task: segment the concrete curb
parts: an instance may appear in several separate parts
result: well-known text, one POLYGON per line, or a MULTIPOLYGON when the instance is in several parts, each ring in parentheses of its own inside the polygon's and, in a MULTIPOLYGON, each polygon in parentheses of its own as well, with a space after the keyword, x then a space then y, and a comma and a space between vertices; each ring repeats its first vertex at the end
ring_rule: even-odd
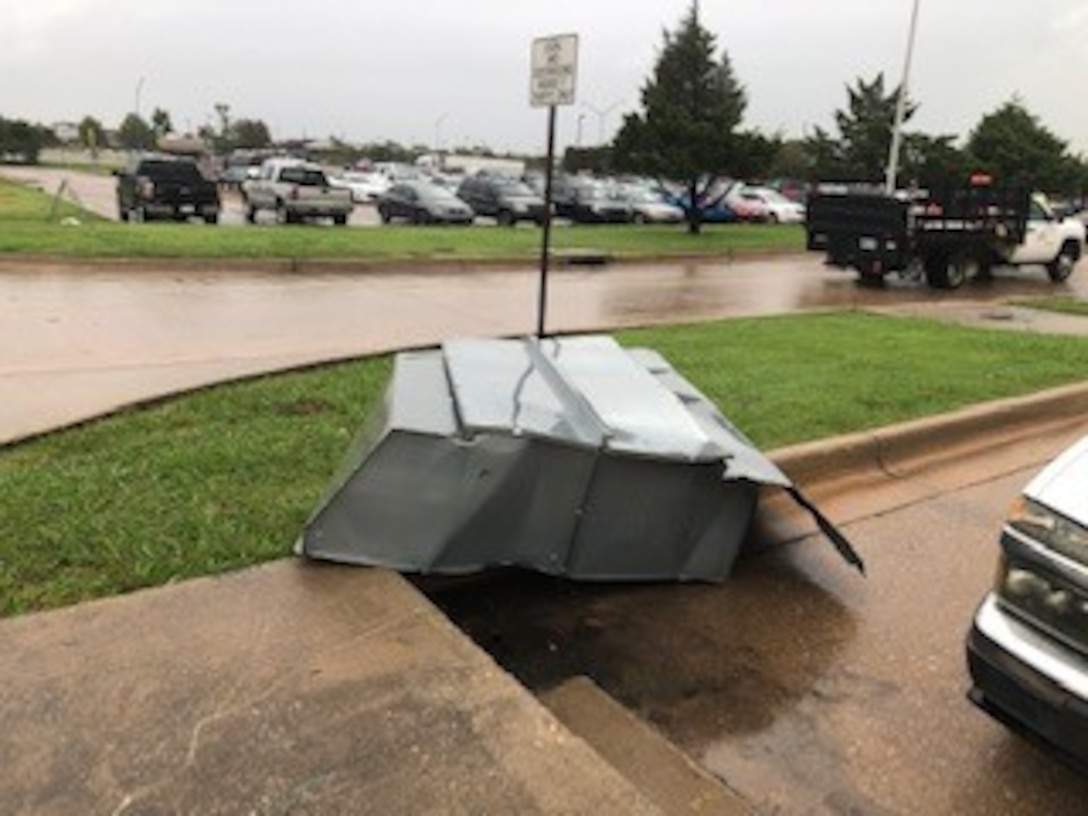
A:
MULTIPOLYGON (((77 258, 60 255, 26 255, 15 253, 0 255, 0 267, 49 267, 79 265, 83 267, 205 273, 211 268, 227 272, 295 275, 318 274, 432 274, 438 272, 459 273, 506 271, 531 271, 539 269, 539 256, 453 259, 429 258, 371 259, 335 258, 148 258, 118 257, 77 258)), ((568 248, 552 250, 551 261, 556 268, 575 268, 589 266, 634 266, 667 263, 677 264, 718 262, 723 265, 771 258, 808 257, 803 250, 789 248, 777 249, 730 249, 718 255, 707 254, 627 256, 600 250, 568 248)))
POLYGON ((997 400, 942 414, 875 429, 782 448, 770 453, 770 458, 801 486, 836 481, 877 469, 886 473, 904 475, 928 466, 971 455, 992 446, 1036 435, 1040 430, 1088 423, 1088 381, 1023 396, 997 400))

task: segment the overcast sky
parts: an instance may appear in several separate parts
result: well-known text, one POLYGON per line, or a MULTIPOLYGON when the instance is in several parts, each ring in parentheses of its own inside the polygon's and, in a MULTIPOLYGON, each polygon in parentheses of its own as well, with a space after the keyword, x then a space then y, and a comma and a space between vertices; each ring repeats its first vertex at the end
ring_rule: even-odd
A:
MULTIPOLYGON (((675 30, 691 0, 184 0, 0 0, 0 116, 50 124, 91 115, 113 128, 137 106, 146 119, 157 106, 169 111, 176 129, 184 131, 215 121, 214 104, 227 103, 234 118, 263 119, 275 138, 335 136, 355 143, 385 139, 448 147, 483 143, 498 151, 544 152, 547 114, 529 106, 530 43, 535 37, 563 33, 579 34, 577 103, 559 110, 558 142, 563 146, 611 139, 625 112, 638 108, 639 92, 661 49, 663 29, 675 30)), ((911 126, 929 133, 965 136, 980 118, 1017 94, 1042 122, 1076 151, 1088 153, 1088 2, 1084 0, 921 0, 910 90, 921 106, 911 126)), ((813 125, 831 126, 834 109, 845 107, 845 86, 883 71, 892 86, 902 75, 913 0, 701 0, 701 20, 728 53, 749 98, 745 124, 789 137, 809 134, 813 125)))

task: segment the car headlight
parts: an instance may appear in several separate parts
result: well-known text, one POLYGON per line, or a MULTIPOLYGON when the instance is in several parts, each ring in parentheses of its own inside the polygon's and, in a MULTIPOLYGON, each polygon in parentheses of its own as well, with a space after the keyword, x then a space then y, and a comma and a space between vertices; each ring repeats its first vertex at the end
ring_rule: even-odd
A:
POLYGON ((1010 527, 1031 539, 1081 564, 1088 566, 1088 529, 1028 498, 1022 497, 1014 503, 1007 522, 1010 527))

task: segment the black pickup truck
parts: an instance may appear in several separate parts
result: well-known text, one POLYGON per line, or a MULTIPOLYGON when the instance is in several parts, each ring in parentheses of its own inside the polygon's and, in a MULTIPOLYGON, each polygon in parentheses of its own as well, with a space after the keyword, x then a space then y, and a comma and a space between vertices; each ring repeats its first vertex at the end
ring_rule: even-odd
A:
POLYGON ((125 169, 116 171, 118 212, 120 220, 142 222, 160 218, 180 221, 195 217, 203 219, 208 224, 217 224, 221 210, 221 202, 217 184, 205 176, 195 161, 190 158, 158 155, 145 155, 134 158, 125 169))

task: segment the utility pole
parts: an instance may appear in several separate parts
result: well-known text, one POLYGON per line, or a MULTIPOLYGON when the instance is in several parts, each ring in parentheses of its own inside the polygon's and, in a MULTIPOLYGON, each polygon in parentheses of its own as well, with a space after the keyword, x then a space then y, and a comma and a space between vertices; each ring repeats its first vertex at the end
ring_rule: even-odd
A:
POLYGON ((918 16, 920 0, 913 0, 913 6, 902 79, 897 100, 891 145, 886 174, 885 192, 889 195, 893 194, 896 188, 899 159, 901 148, 903 123, 908 95, 909 81, 918 16))

